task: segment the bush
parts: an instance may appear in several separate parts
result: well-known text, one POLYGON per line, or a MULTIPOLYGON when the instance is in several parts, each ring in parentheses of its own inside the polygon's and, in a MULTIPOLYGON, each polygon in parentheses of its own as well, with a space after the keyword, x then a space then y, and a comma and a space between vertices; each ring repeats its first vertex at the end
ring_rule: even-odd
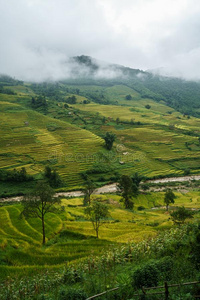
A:
POLYGON ((67 269, 64 274, 64 283, 72 284, 77 283, 82 281, 83 279, 82 273, 80 272, 81 271, 76 269, 72 267, 71 268, 67 268, 67 269))
POLYGON ((134 272, 132 276, 133 280, 133 286, 137 287, 135 288, 140 288, 144 286, 147 287, 157 286, 158 285, 159 275, 159 271, 156 264, 152 262, 148 262, 143 266, 139 268, 134 272))
POLYGON ((171 273, 173 266, 173 259, 170 257, 165 257, 159 260, 152 260, 148 262, 144 265, 135 270, 133 274, 132 275, 132 283, 136 288, 140 288, 144 286, 146 287, 150 287, 157 286, 160 280, 161 281, 170 280, 171 278, 171 273))
POLYGON ((137 210, 140 211, 145 210, 145 207, 143 206, 138 206, 137 210))
POLYGON ((59 295, 58 299, 61 300, 83 300, 87 299, 87 296, 84 290, 80 288, 75 288, 71 287, 66 289, 62 289, 59 291, 59 295))
POLYGON ((128 100, 132 100, 132 96, 129 94, 130 95, 126 95, 125 99, 128 100))

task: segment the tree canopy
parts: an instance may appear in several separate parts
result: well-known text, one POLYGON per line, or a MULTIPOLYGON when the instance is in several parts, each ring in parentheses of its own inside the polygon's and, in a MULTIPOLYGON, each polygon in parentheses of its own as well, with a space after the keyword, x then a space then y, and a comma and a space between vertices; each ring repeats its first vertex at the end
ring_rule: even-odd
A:
POLYGON ((99 234, 99 227, 103 224, 103 220, 109 217, 109 211, 108 206, 102 203, 100 198, 96 198, 92 203, 91 205, 85 208, 85 211, 84 211, 89 220, 92 222, 93 226, 94 229, 96 233, 96 237, 98 238, 99 234))
POLYGON ((91 204, 91 196, 94 191, 95 191, 96 187, 96 186, 92 180, 88 179, 87 179, 85 183, 84 196, 83 204, 86 205, 91 204))
POLYGON ((170 215, 174 223, 180 225, 180 224, 184 224, 186 220, 186 219, 190 219, 193 218, 193 212, 191 210, 187 210, 184 206, 182 206, 170 213, 170 215))
POLYGON ((133 198, 134 192, 134 187, 133 182, 130 176, 126 175, 122 175, 118 183, 118 189, 121 194, 122 198, 123 201, 126 209, 132 209, 134 205, 132 198, 133 198))
POLYGON ((168 208, 170 203, 174 203, 175 201, 176 196, 175 195, 172 190, 171 191, 170 189, 166 191, 165 194, 164 198, 164 202, 166 205, 166 209, 168 212, 168 208))
POLYGON ((106 132, 106 133, 105 137, 104 135, 105 145, 108 150, 111 150, 116 137, 115 134, 114 134, 111 132, 106 132))
POLYGON ((39 183, 38 183, 33 193, 25 196, 22 202, 23 209, 20 216, 24 216, 26 218, 38 218, 41 220, 42 224, 42 232, 43 238, 42 242, 44 245, 46 240, 45 233, 45 218, 46 214, 51 212, 55 212, 56 209, 55 204, 60 204, 60 200, 58 197, 54 197, 54 192, 52 188, 47 184, 43 182, 39 183))

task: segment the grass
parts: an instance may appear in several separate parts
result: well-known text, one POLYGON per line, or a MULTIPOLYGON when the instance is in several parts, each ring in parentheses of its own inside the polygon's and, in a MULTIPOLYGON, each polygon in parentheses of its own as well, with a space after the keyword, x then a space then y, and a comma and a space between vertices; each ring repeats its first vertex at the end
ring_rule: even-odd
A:
MULTIPOLYGON (((84 208, 82 205, 83 198, 78 198, 62 199, 62 205, 66 209, 60 214, 48 214, 45 221, 47 241, 46 245, 42 246, 41 224, 39 220, 35 219, 24 219, 20 218, 20 212, 22 208, 20 203, 0 207, 0 219, 1 223, 0 238, 0 256, 1 280, 8 275, 15 274, 14 267, 16 267, 20 276, 29 272, 37 272, 41 265, 46 269, 54 269, 63 266, 67 263, 79 261, 91 255, 99 255, 111 247, 132 242, 138 242, 151 237, 155 237, 160 230, 164 230, 173 226, 172 222, 169 218, 169 214, 162 208, 163 204, 164 192, 154 193, 141 194, 134 200, 135 204, 134 211, 125 210, 120 200, 120 196, 110 194, 101 196, 102 201, 109 205, 110 217, 100 228, 100 238, 96 239, 92 224, 84 217, 84 208), (142 206, 144 210, 137 210, 142 206), (151 208, 157 206, 156 210, 151 208)), ((176 198, 174 206, 184 206, 189 208, 200 209, 200 197, 198 192, 192 192, 184 193, 176 192, 176 198)), ((195 215, 195 220, 199 218, 199 213, 195 215)))

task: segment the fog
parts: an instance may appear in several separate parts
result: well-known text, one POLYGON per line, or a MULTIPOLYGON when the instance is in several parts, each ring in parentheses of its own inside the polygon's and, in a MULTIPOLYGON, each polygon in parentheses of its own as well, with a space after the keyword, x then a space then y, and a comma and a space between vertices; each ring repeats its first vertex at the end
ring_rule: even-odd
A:
MULTIPOLYGON (((142 70, 150 69, 163 74, 182 77, 188 79, 200 79, 200 0, 194 0, 99 0, 0 0, 0 34, 1 38, 0 55, 0 72, 24 80, 40 81, 48 79, 55 80, 73 76, 74 63, 71 62, 70 57, 83 55, 87 55, 95 58, 99 61, 107 62, 111 64, 118 64, 142 70)), ((121 75, 113 69, 105 68, 104 64, 100 62, 100 68, 95 76, 100 77, 113 77, 121 75)), ((83 74, 88 70, 82 70, 83 74)))

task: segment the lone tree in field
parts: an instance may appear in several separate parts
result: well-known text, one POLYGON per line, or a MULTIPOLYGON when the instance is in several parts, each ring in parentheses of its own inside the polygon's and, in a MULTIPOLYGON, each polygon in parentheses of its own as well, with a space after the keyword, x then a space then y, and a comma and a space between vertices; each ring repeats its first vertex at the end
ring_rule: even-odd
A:
POLYGON ((105 137, 104 135, 105 145, 108 150, 111 150, 116 137, 115 134, 108 132, 107 131, 105 137))
POLYGON ((94 230, 95 230, 97 239, 99 236, 99 228, 103 223, 103 221, 109 217, 109 211, 107 205, 104 204, 100 202, 100 198, 96 198, 92 203, 90 206, 86 207, 84 212, 89 220, 92 222, 94 230))
POLYGON ((189 210, 188 210, 183 206, 181 207, 180 207, 176 210, 170 213, 172 219, 174 223, 175 224, 179 225, 184 224, 186 219, 190 219, 193 218, 193 212, 189 210))
POLYGON ((168 211, 169 204, 176 202, 174 201, 176 197, 174 193, 170 189, 166 191, 165 194, 164 198, 164 202, 166 206, 166 210, 168 211))
POLYGON ((88 205, 89 204, 90 206, 91 202, 91 196, 94 191, 95 191, 96 187, 96 186, 93 181, 92 181, 89 179, 87 179, 85 183, 85 188, 83 192, 84 192, 84 198, 83 202, 84 206, 88 205))
POLYGON ((127 95, 126 95, 125 99, 128 100, 132 100, 132 96, 129 94, 127 95))
POLYGON ((130 176, 126 175, 122 175, 118 183, 118 191, 121 193, 122 199, 124 203, 126 209, 132 209, 134 205, 132 198, 133 198, 134 194, 134 187, 133 182, 130 176))
POLYGON ((25 196, 22 202, 23 208, 22 213, 21 211, 21 216, 23 216, 26 218, 37 218, 41 220, 42 228, 42 232, 43 238, 42 243, 45 244, 45 218, 46 214, 51 212, 55 212, 56 210, 55 204, 60 204, 60 199, 54 197, 54 192, 53 190, 48 184, 44 183, 38 183, 35 190, 31 195, 25 196))
POLYGON ((136 172, 136 173, 133 174, 131 178, 133 183, 133 188, 132 186, 134 196, 137 196, 139 193, 139 187, 142 180, 144 180, 144 176, 140 175, 136 172))

